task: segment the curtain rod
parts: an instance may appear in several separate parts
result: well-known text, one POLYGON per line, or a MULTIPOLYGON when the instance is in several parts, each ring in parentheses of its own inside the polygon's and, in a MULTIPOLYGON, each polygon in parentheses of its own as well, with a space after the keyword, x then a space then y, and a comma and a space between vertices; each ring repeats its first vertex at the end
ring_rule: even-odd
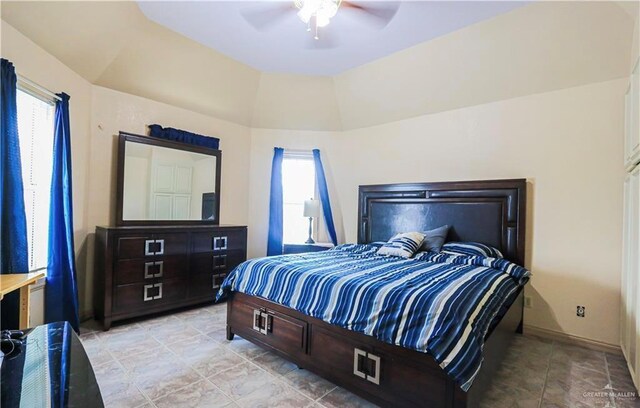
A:
POLYGON ((23 76, 18 74, 17 77, 19 83, 22 83, 50 97, 55 100, 61 101, 62 99, 54 93, 50 91, 44 87, 30 80, 23 76))

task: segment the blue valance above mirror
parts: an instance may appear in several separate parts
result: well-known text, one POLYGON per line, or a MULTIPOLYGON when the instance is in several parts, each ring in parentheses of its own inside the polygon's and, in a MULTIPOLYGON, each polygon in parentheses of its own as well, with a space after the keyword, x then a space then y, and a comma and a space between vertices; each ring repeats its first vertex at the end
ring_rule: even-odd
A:
POLYGON ((168 127, 164 129, 161 125, 153 124, 148 126, 150 130, 150 136, 183 143, 214 149, 219 149, 219 138, 211 137, 197 134, 183 130, 168 127))

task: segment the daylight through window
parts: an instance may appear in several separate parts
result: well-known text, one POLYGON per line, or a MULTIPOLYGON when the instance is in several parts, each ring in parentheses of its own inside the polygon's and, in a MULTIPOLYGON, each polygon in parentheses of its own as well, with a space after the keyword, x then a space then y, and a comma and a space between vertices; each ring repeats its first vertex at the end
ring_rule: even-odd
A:
POLYGON ((18 131, 19 135, 22 171, 29 252, 29 269, 33 270, 47 266, 47 253, 49 213, 53 153, 53 132, 55 107, 51 101, 45 101, 18 88, 17 101, 18 131))
POLYGON ((283 185, 283 241, 286 243, 304 243, 308 237, 308 219, 303 216, 304 201, 315 197, 315 166, 311 152, 307 153, 302 153, 288 154, 285 152, 282 169, 283 185))

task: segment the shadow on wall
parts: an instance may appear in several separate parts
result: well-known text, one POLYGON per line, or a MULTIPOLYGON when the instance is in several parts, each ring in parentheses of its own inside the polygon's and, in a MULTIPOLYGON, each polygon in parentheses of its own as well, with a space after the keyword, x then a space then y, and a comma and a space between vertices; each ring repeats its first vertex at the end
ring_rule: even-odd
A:
POLYGON ((88 268, 88 259, 89 253, 88 249, 90 237, 91 234, 86 234, 75 253, 76 261, 77 283, 79 307, 79 316, 80 320, 84 320, 92 316, 91 302, 87 303, 87 299, 92 297, 93 291, 93 268, 88 268))
POLYGON ((528 326, 527 315, 530 313, 545 316, 545 330, 550 330, 562 333, 562 329, 551 306, 545 300, 540 293, 535 287, 535 283, 538 271, 532 269, 532 261, 534 254, 533 242, 534 232, 533 230, 535 217, 535 210, 534 203, 535 191, 534 187, 535 183, 535 178, 527 178, 526 189, 526 197, 527 214, 525 238, 525 267, 531 271, 532 277, 530 281, 525 287, 525 296, 530 298, 533 308, 525 308, 523 323, 528 326))
MULTIPOLYGON (((549 304, 545 300, 537 289, 535 288, 534 283, 536 278, 534 273, 532 278, 525 288, 525 296, 531 298, 532 308, 525 308, 524 313, 524 325, 530 327, 538 327, 529 325, 527 321, 527 315, 530 313, 534 313, 537 315, 545 316, 545 325, 544 330, 549 330, 557 332, 563 332, 563 331, 556 317, 555 313, 549 304)), ((526 333, 526 326, 525 331, 526 333)))
POLYGON ((534 201, 535 189, 534 191, 535 178, 527 178, 526 187, 526 208, 525 237, 525 266, 527 269, 531 269, 531 263, 534 255, 533 246, 533 231, 535 215, 534 201))
MULTIPOLYGON (((118 143, 119 135, 113 133, 112 138, 112 150, 113 154, 109 171, 105 175, 110 178, 109 183, 109 202, 106 210, 107 214, 94 214, 95 209, 89 209, 90 217, 87 234, 80 251, 76 256, 78 265, 84 265, 84 273, 82 279, 78 271, 79 302, 80 304, 80 320, 86 320, 93 317, 93 289, 94 281, 95 235, 95 227, 98 225, 115 225, 115 214, 117 183, 117 175, 118 143)), ((106 184, 106 180, 92 180, 97 183, 106 184)))

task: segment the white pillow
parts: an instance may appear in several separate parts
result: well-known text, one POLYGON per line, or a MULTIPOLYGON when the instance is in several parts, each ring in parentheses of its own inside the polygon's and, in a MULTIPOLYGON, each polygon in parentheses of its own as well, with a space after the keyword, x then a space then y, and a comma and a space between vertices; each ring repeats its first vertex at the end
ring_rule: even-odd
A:
POLYGON ((412 257, 419 249, 425 237, 425 234, 418 232, 409 232, 407 233, 401 233, 397 234, 386 243, 382 247, 378 249, 377 254, 382 255, 387 255, 408 258, 412 257))

